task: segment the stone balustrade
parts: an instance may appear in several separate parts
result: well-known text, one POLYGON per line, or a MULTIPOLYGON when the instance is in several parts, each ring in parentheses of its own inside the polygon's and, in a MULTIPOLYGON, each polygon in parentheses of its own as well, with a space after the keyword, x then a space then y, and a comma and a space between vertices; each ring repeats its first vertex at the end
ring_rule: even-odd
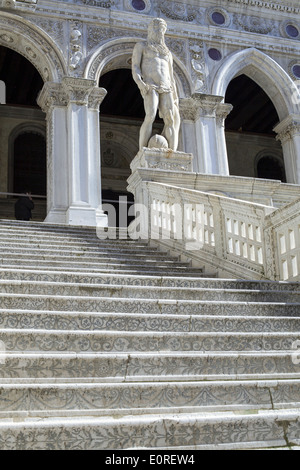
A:
POLYGON ((159 244, 183 255, 195 264, 217 269, 220 276, 250 279, 264 279, 290 281, 300 281, 300 201, 295 201, 288 205, 277 209, 273 207, 232 198, 179 187, 162 183, 143 181, 144 202, 148 200, 147 216, 142 217, 143 222, 142 237, 149 238, 159 244))

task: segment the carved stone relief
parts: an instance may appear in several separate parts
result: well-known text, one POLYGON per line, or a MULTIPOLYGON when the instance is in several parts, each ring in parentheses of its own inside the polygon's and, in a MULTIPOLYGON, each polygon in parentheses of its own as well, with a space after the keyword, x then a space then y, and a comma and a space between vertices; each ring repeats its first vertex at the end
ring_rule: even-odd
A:
POLYGON ((31 15, 26 17, 34 24, 46 32, 60 49, 63 55, 67 58, 67 52, 66 43, 68 43, 68 38, 65 32, 64 24, 68 24, 62 20, 55 19, 55 20, 48 18, 47 19, 36 15, 31 15))
POLYGON ((70 38, 69 61, 69 66, 70 70, 73 74, 78 75, 81 71, 83 64, 83 36, 82 32, 83 26, 82 22, 73 22, 71 25, 70 38))
POLYGON ((259 16, 239 15, 235 15, 234 20, 235 24, 243 30, 249 32, 260 34, 270 34, 273 30, 275 26, 275 21, 273 20, 264 18, 259 16))
POLYGON ((167 18, 174 20, 189 22, 197 21, 199 22, 201 15, 198 7, 193 6, 182 3, 173 2, 168 0, 164 0, 161 2, 159 2, 158 7, 159 11, 167 18))
POLYGON ((200 92, 204 93, 207 92, 207 78, 209 74, 209 70, 206 63, 205 59, 204 54, 203 42, 199 41, 193 41, 195 42, 190 42, 189 47, 191 67, 191 72, 193 84, 193 92, 200 92))

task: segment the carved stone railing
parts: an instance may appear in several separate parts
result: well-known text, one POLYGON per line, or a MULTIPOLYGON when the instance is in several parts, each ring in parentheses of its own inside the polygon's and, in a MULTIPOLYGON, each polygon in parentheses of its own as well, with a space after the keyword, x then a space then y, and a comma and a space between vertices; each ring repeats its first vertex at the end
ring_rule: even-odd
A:
POLYGON ((141 218, 143 228, 141 232, 141 237, 149 239, 190 259, 196 265, 202 265, 217 271, 220 276, 249 279, 262 279, 292 281, 300 281, 300 200, 279 209, 272 207, 227 197, 144 180, 142 184, 143 204, 148 204, 147 215, 141 218))

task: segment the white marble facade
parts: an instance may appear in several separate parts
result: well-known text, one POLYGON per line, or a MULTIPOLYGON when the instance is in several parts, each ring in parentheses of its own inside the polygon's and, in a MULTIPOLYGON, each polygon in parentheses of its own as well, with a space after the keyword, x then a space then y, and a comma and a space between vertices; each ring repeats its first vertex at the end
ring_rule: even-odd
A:
MULTIPOLYGON (((108 161, 114 146, 123 145, 123 161, 118 176, 115 168, 102 168, 108 179, 115 180, 118 189, 124 189, 130 162, 138 151, 137 129, 129 123, 115 123, 113 128, 106 123, 101 124, 101 104, 107 91, 99 86, 99 78, 108 71, 130 67, 130 61, 135 44, 146 37, 148 25, 153 17, 162 17, 167 23, 166 43, 174 57, 174 72, 180 100, 181 125, 179 151, 193 154, 193 170, 198 173, 225 176, 231 175, 224 126, 224 121, 232 109, 231 104, 225 102, 226 89, 233 78, 243 74, 253 79, 267 94, 277 111, 279 122, 275 128, 277 143, 271 143, 275 153, 282 150, 287 183, 300 184, 300 103, 299 93, 300 67, 300 10, 298 0, 203 0, 176 1, 134 0, 0 0, 0 45, 10 48, 27 58, 39 72, 45 83, 37 101, 46 118, 44 125, 47 143, 47 222, 77 225, 105 225, 107 221, 101 207, 101 144, 108 161), (124 135, 129 137, 124 144, 124 135)), ((257 146, 257 154, 265 149, 263 143, 257 146)))

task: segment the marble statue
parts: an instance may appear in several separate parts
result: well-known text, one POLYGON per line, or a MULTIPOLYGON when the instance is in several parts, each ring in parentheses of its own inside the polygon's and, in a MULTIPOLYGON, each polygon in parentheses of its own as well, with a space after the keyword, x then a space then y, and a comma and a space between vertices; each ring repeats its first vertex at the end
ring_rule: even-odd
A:
POLYGON ((178 96, 173 73, 173 58, 171 53, 165 43, 165 33, 167 29, 167 25, 165 21, 161 19, 153 19, 149 25, 147 41, 136 44, 133 52, 132 63, 132 71, 133 77, 140 90, 144 101, 145 115, 145 119, 140 131, 140 150, 144 147, 149 147, 149 141, 152 135, 153 124, 158 110, 160 116, 164 122, 164 128, 161 136, 155 136, 151 140, 154 146, 164 148, 166 147, 175 151, 177 150, 180 121, 178 96))

